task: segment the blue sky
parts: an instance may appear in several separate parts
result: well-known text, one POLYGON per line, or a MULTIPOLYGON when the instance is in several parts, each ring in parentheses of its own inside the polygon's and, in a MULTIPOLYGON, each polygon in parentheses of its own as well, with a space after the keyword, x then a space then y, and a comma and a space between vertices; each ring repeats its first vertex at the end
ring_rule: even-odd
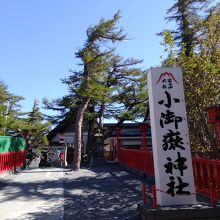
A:
POLYGON ((4 81, 8 86, 9 91, 17 95, 23 96, 25 100, 21 102, 23 111, 30 111, 33 106, 34 98, 37 97, 41 101, 45 96, 49 99, 55 99, 67 94, 67 87, 61 83, 60 79, 69 76, 69 69, 77 69, 77 61, 74 57, 74 52, 84 44, 86 29, 91 25, 97 24, 101 18, 111 18, 116 11, 120 9, 122 18, 119 25, 123 27, 125 31, 131 39, 119 45, 119 52, 122 56, 143 59, 142 68, 148 68, 160 65, 161 61, 160 57, 163 53, 163 48, 160 44, 161 38, 155 34, 170 26, 164 19, 166 15, 166 11, 174 2, 174 0, 156 0, 152 1, 140 0, 39 0, 0 0, 0 80, 4 81))

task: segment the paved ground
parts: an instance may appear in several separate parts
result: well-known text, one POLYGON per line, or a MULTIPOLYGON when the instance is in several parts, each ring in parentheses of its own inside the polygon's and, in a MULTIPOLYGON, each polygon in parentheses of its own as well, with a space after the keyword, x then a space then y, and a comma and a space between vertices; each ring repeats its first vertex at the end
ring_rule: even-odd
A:
POLYGON ((64 183, 65 192, 64 193, 65 200, 64 205, 64 218, 67 219, 138 219, 137 204, 141 202, 141 184, 142 178, 134 173, 130 172, 119 166, 115 165, 109 165, 96 168, 91 170, 83 169, 79 172, 75 172, 65 173, 66 177, 64 183))
MULTIPOLYGON (((43 220, 80 219, 96 219, 100 220, 105 219, 139 219, 137 208, 137 204, 142 202, 141 186, 142 182, 146 182, 149 196, 147 200, 149 208, 151 196, 150 190, 151 188, 151 182, 140 175, 116 164, 111 164, 91 169, 85 168, 75 172, 67 168, 33 168, 36 165, 32 164, 32 168, 21 171, 14 175, 8 175, 0 176, 0 220, 32 220, 36 219, 43 220)), ((202 199, 198 197, 198 200, 202 199)))
POLYGON ((17 175, 6 175, 0 178, 0 220, 13 219, 41 219, 39 220, 55 219, 137 219, 137 203, 141 202, 141 193, 140 189, 142 178, 143 177, 127 170, 120 166, 111 164, 109 165, 91 169, 82 169, 78 172, 70 171, 69 169, 55 168, 33 168, 19 172, 17 175))
POLYGON ((0 219, 2 220, 11 219, 15 220, 32 219, 62 219, 64 214, 63 213, 64 198, 63 197, 63 170, 58 168, 40 169, 34 168, 28 170, 22 171, 14 175, 7 175, 2 178, 0 177, 0 219))

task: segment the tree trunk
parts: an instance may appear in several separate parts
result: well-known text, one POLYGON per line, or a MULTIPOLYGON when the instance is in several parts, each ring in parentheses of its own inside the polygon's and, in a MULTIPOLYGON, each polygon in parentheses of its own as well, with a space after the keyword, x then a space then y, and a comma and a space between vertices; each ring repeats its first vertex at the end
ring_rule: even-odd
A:
POLYGON ((82 140, 82 126, 83 122, 84 114, 87 108, 88 104, 90 100, 90 98, 85 98, 80 106, 80 107, 77 113, 75 128, 75 134, 74 151, 73 169, 74 171, 78 171, 80 169, 81 159, 82 140))
POLYGON ((104 115, 105 107, 105 103, 101 103, 100 109, 99 112, 99 119, 98 126, 101 130, 103 128, 104 122, 104 115))
MULTIPOLYGON (((86 147, 88 158, 87 158, 89 162, 91 159, 92 153, 94 146, 95 141, 94 139, 94 135, 95 131, 94 133, 95 126, 94 128, 95 124, 95 120, 92 116, 92 119, 88 121, 88 132, 87 145, 86 147)), ((90 113, 94 113, 94 108, 92 109, 90 109, 90 113)))

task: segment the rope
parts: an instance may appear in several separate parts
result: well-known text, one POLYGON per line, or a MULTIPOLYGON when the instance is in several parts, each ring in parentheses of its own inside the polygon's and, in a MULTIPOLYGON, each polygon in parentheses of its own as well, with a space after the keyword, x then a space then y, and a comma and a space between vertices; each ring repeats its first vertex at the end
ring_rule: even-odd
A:
MULTIPOLYGON (((184 194, 175 194, 173 195, 180 196, 192 195, 196 195, 196 192, 192 192, 194 193, 184 194)), ((168 193, 165 191, 158 189, 155 190, 163 193, 171 195, 169 194, 171 193, 168 193)))

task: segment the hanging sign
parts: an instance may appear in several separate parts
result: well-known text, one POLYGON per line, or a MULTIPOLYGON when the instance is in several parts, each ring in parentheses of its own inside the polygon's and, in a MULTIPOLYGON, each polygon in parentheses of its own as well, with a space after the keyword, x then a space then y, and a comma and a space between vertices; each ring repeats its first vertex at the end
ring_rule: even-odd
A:
POLYGON ((171 205, 196 204, 196 199, 192 163, 191 153, 189 141, 188 129, 185 106, 183 85, 181 68, 152 68, 148 74, 148 89, 149 93, 150 115, 154 161, 155 177, 157 192, 157 199, 158 205, 164 206, 171 205))

